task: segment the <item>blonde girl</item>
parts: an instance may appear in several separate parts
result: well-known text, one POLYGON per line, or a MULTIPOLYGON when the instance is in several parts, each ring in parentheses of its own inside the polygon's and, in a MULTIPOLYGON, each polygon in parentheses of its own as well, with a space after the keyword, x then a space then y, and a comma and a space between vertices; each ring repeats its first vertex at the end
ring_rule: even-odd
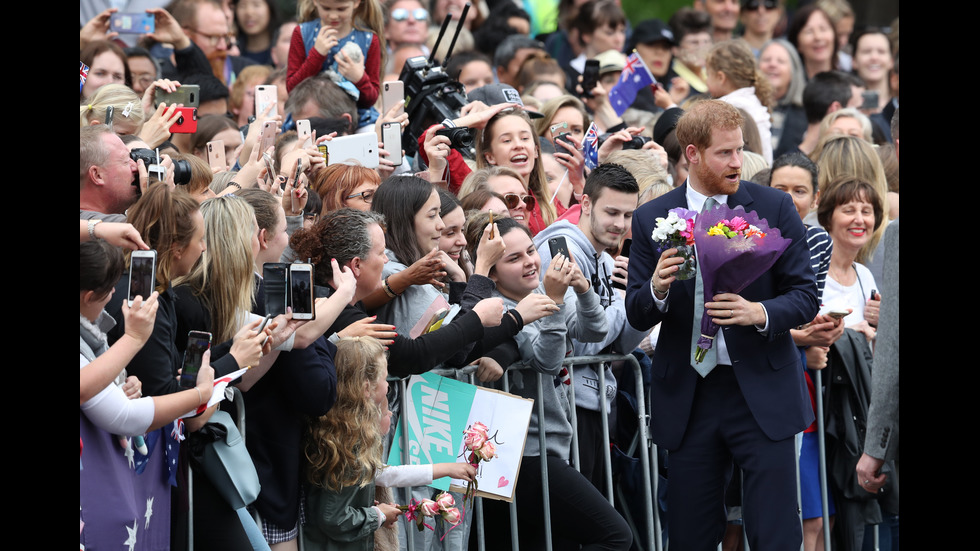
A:
POLYGON ((746 42, 739 40, 729 40, 715 45, 709 52, 706 61, 707 82, 708 90, 713 98, 719 99, 744 110, 750 115, 757 125, 762 143, 762 154, 768 164, 773 162, 772 153, 771 119, 772 87, 767 77, 761 73, 755 58, 746 42))

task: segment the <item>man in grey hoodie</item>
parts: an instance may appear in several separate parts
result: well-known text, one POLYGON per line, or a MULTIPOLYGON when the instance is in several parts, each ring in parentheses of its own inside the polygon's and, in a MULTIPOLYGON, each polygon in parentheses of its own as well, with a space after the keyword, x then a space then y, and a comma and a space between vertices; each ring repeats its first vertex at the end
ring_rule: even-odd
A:
MULTIPOLYGON (((605 313, 608 329, 606 337, 601 342, 588 343, 573 339, 575 356, 609 353, 628 354, 634 350, 647 332, 636 330, 627 321, 623 297, 611 286, 615 262, 607 250, 616 250, 631 224, 633 212, 637 207, 639 188, 635 179, 622 165, 604 164, 592 171, 586 181, 579 222, 575 225, 566 220, 558 221, 542 231, 533 239, 545 266, 551 259, 550 241, 557 237, 564 237, 570 254, 583 273, 591 282, 593 291, 598 294, 605 313)), ((607 420, 602 418, 599 399, 598 365, 582 365, 574 370, 575 396, 579 438, 580 470, 598 489, 604 490, 603 468, 604 464, 603 445, 601 441, 602 425, 607 420)), ((603 393, 609 407, 616 393, 617 382, 608 366, 605 371, 605 388, 603 393)), ((625 274, 626 266, 619 266, 625 274)))

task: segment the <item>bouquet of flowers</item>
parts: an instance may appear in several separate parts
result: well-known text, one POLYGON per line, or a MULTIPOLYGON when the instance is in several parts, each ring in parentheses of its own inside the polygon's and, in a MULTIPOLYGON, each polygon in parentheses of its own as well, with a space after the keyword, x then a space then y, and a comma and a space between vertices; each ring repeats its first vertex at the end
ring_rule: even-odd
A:
MULTIPOLYGON (((701 268, 705 303, 710 302, 713 296, 719 293, 738 293, 772 267, 792 241, 781 236, 778 228, 770 228, 767 221, 759 217, 755 211, 747 213, 741 205, 731 208, 726 205, 720 205, 715 209, 699 214, 693 227, 697 249, 698 263, 701 268)), ((706 312, 702 315, 701 332, 694 358, 700 363, 711 346, 719 328, 706 312)))
POLYGON ((419 531, 428 528, 434 531, 434 527, 425 522, 425 517, 439 517, 453 527, 457 526, 462 520, 462 514, 455 506, 455 500, 449 492, 442 492, 433 500, 425 499, 420 502, 412 499, 409 505, 399 506, 399 509, 406 512, 405 516, 407 520, 415 522, 419 531))
POLYGON ((685 261, 676 273, 676 279, 685 280, 695 277, 696 271, 694 248, 694 232, 696 211, 678 207, 674 209, 669 210, 667 218, 660 217, 656 218, 656 226, 652 233, 652 239, 660 244, 656 252, 661 253, 668 248, 678 248, 678 256, 684 257, 685 261))
MULTIPOLYGON (((478 467, 480 461, 489 461, 497 456, 495 444, 491 440, 488 435, 488 427, 481 422, 476 422, 464 431, 464 443, 465 449, 470 452, 466 459, 474 468, 478 467)), ((475 477, 474 480, 468 483, 464 501, 468 501, 472 499, 478 486, 475 477)))

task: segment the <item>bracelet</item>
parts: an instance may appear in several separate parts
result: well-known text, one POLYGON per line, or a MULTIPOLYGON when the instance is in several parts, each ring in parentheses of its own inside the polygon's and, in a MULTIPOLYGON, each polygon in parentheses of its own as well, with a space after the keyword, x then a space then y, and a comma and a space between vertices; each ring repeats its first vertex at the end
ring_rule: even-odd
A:
POLYGON ((388 282, 388 276, 382 280, 382 288, 386 294, 391 298, 394 298, 399 295, 393 291, 388 282))
POLYGON ((230 181, 226 184, 226 188, 228 186, 232 186, 236 187, 239 191, 242 190, 242 186, 236 182, 232 181, 230 181))
POLYGON ((199 388, 196 385, 195 387, 194 387, 196 391, 197 391, 199 396, 198 405, 199 406, 202 404, 203 400, 203 395, 199 388))
POLYGON ((89 219, 87 225, 88 232, 90 240, 94 241, 99 238, 96 238, 94 230, 95 226, 103 221, 100 219, 89 219))

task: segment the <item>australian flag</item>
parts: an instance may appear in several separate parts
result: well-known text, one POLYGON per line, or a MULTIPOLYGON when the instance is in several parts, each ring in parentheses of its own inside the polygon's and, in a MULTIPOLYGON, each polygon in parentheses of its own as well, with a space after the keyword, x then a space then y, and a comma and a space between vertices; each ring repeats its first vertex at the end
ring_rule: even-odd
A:
POLYGON ((585 136, 583 143, 583 153, 585 166, 591 170, 597 166, 598 162, 598 133, 596 123, 592 122, 585 136))
POLYGON ((628 58, 619 80, 608 94, 609 101, 616 113, 620 116, 632 105, 639 90, 654 83, 655 79, 645 66, 641 58, 634 51, 628 58))

